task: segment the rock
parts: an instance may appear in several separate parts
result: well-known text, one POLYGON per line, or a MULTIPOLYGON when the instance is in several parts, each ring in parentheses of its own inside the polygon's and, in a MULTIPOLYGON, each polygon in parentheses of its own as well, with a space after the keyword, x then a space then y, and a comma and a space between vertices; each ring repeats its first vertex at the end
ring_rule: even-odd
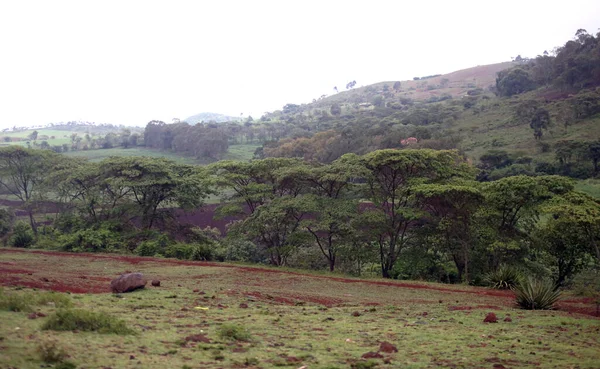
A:
POLYGON ((159 281, 161 280, 152 280, 151 283, 152 286, 155 287, 159 287, 161 282, 159 281))
POLYGON ((31 313, 28 315, 28 319, 37 319, 38 317, 39 316, 35 313, 31 313))
POLYGON ((382 357, 384 356, 377 352, 368 352, 364 354, 361 357, 365 359, 376 358, 384 358, 382 357))
POLYGON ((496 314, 492 312, 491 312, 487 314, 483 322, 486 323, 497 323, 498 320, 496 314))
POLYGON ((361 316, 361 313, 358 311, 354 311, 351 315, 355 317, 357 317, 361 316))
POLYGON ((248 304, 244 303, 240 303, 239 306, 239 308, 243 308, 244 309, 248 308, 248 304))
POLYGON ((504 318, 504 322, 512 322, 512 318, 508 316, 504 318))
POLYGON ((131 292, 138 289, 144 288, 147 282, 142 273, 130 273, 124 274, 116 278, 111 281, 111 289, 113 293, 120 293, 131 292))
POLYGON ((380 343, 380 347, 379 351, 387 353, 391 353, 398 352, 398 350, 395 345, 385 341, 380 343))

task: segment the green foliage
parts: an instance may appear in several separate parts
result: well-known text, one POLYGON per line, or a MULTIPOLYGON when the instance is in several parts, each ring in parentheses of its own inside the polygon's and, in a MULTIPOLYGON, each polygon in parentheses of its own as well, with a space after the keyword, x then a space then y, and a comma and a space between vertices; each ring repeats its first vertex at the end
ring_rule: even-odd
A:
POLYGON ((80 252, 113 252, 123 248, 123 243, 122 234, 114 230, 108 229, 109 225, 103 225, 103 227, 99 229, 95 229, 91 228, 79 230, 70 234, 65 234, 59 237, 59 242, 63 245, 63 249, 67 251, 80 252))
POLYGON ((54 292, 16 292, 6 293, 0 289, 0 310, 19 312, 26 312, 31 311, 34 306, 41 306, 49 304, 59 308, 68 308, 72 306, 72 300, 66 295, 54 292))
POLYGON ((230 324, 223 324, 217 329, 217 333, 219 337, 225 340, 236 341, 242 341, 246 342, 251 340, 251 334, 243 327, 238 325, 230 324))
POLYGON ((43 330, 66 331, 71 331, 75 330, 82 331, 92 331, 105 334, 113 334, 124 335, 135 334, 135 331, 127 327, 125 322, 108 314, 100 312, 94 312, 77 309, 61 309, 50 315, 42 327, 43 330))
POLYGON ((0 238, 1 238, 7 235, 10 231, 12 229, 15 216, 13 212, 11 210, 7 209, 0 209, 0 238))
POLYGON ((31 228, 30 225, 20 221, 15 224, 13 229, 13 233, 9 240, 9 244, 14 247, 18 247, 27 248, 35 243, 35 237, 31 228))
POLYGON ((536 86, 529 73, 521 68, 513 68, 499 73, 496 82, 496 87, 497 91, 500 96, 510 96, 522 93, 534 89, 536 86))
POLYGON ((37 352, 43 362, 51 364, 61 363, 65 361, 68 356, 67 352, 62 348, 58 347, 56 341, 41 341, 36 348, 37 352))
POLYGON ((496 289, 514 289, 522 281, 523 277, 523 273, 519 268, 506 264, 502 264, 495 270, 489 273, 485 276, 484 280, 489 287, 496 289))
POLYGON ((556 285, 551 280, 545 279, 535 279, 531 277, 526 277, 518 285, 513 288, 516 298, 516 302, 521 308, 529 310, 545 310, 552 309, 554 305, 560 297, 560 291, 556 289, 556 285))

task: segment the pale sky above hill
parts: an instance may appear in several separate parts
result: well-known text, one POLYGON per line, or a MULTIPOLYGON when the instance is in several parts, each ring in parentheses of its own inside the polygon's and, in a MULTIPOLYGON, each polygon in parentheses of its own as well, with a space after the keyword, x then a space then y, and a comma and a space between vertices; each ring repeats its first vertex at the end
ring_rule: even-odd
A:
POLYGON ((279 109, 287 103, 307 103, 323 94, 332 94, 334 85, 343 90, 347 82, 356 80, 358 86, 384 81, 405 80, 417 76, 445 73, 474 66, 506 61, 517 55, 533 57, 562 44, 573 37, 577 29, 584 28, 595 34, 600 26, 600 0, 490 1, 443 0, 383 1, 332 1, 322 0, 286 1, 238 0, 200 1, 104 0, 100 1, 28 0, 0 1, 0 128, 73 120, 80 120, 142 126, 152 119, 169 121, 206 111, 238 116, 242 113, 257 118, 264 112, 279 109))

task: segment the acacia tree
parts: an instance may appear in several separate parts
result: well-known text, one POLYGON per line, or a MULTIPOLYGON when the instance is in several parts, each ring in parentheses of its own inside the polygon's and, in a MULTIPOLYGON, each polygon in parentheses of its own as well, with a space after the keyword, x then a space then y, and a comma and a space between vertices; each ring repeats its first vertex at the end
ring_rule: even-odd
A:
POLYGON ((37 234, 37 226, 34 217, 36 206, 46 193, 44 186, 46 176, 53 171, 53 167, 59 162, 59 155, 51 151, 27 149, 20 147, 12 146, 10 147, 0 148, 0 185, 4 190, 18 198, 22 203, 23 209, 27 212, 32 230, 37 234))
POLYGON ((432 223, 434 239, 437 239, 443 250, 450 254, 458 270, 459 280, 469 283, 469 263, 471 250, 475 245, 472 227, 474 215, 482 204, 483 196, 475 186, 461 185, 427 184, 416 187, 414 191, 417 199, 423 205, 423 209, 428 213, 428 217, 432 223))
POLYGON ((218 186, 224 189, 224 200, 231 203, 221 207, 219 212, 223 215, 233 215, 242 216, 243 220, 231 226, 231 234, 250 239, 260 246, 269 256, 271 263, 278 266, 285 265, 289 256, 301 243, 297 240, 304 238, 300 229, 300 225, 309 210, 308 204, 297 197, 307 188, 306 175, 308 166, 298 159, 278 158, 268 158, 247 163, 229 161, 216 163, 209 168, 218 186))
POLYGON ((483 184, 481 190, 485 197, 485 205, 478 214, 478 242, 486 246, 488 253, 488 261, 491 267, 497 267, 499 263, 507 259, 515 260, 529 253, 528 249, 531 242, 531 235, 535 232, 540 216, 540 207, 555 196, 567 193, 573 189, 572 180, 558 176, 544 176, 532 177, 522 175, 503 178, 499 180, 483 184))
POLYGON ((310 234, 327 261, 330 271, 334 271, 339 252, 345 247, 349 247, 352 243, 352 239, 356 238, 356 231, 353 224, 357 217, 359 209, 358 200, 351 195, 352 179, 365 174, 364 167, 360 166, 355 162, 339 159, 329 165, 325 165, 310 169, 306 178, 310 185, 311 195, 304 196, 303 200, 307 203, 311 216, 302 223, 303 227, 310 234))
POLYGON ((381 229, 377 237, 380 254, 381 271, 384 278, 391 278, 391 272, 402 250, 415 236, 413 229, 424 215, 413 195, 415 185, 427 183, 441 183, 454 177, 468 175, 468 169, 456 151, 438 150, 393 150, 389 149, 372 152, 358 159, 368 172, 366 177, 365 194, 373 204, 374 210, 382 220, 381 229))

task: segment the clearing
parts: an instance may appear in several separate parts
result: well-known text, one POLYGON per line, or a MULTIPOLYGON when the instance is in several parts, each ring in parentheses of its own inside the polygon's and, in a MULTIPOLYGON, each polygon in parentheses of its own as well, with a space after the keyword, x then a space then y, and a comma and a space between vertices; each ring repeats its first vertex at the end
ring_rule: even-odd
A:
POLYGON ((83 368, 263 368, 286 366, 296 368, 437 368, 597 368, 600 349, 600 323, 592 299, 563 297, 556 311, 525 311, 514 308, 512 292, 456 285, 350 278, 261 267, 104 254, 80 254, 0 248, 0 280, 6 294, 23 294, 31 288, 69 292, 76 308, 108 313, 123 320, 139 334, 126 336, 73 331, 61 332, 41 330, 42 324, 55 309, 51 304, 35 307, 40 314, 29 320, 27 313, 0 311, 0 368, 38 368, 43 364, 35 349, 42 342, 51 342, 68 353, 68 360, 83 368), (110 294, 109 283, 115 276, 128 271, 143 272, 148 279, 160 279, 161 286, 120 295, 110 294), (236 340, 220 333, 224 327, 246 330, 250 340, 236 340), (498 317, 498 323, 483 323, 485 315, 493 311, 498 317))

